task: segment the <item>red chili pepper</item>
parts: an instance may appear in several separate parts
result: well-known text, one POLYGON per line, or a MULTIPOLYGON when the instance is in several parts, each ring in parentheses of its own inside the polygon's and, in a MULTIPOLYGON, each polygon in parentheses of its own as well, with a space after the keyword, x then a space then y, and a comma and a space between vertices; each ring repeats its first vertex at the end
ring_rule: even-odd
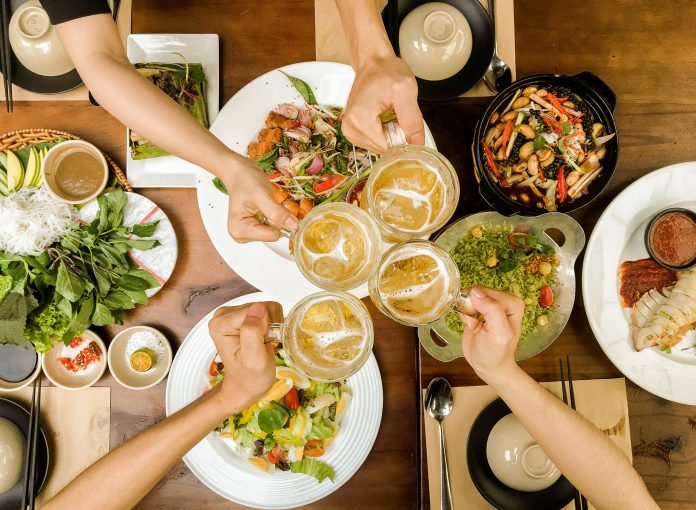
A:
POLYGON ((75 372, 75 370, 74 366, 72 362, 69 358, 57 358, 57 361, 61 363, 67 370, 75 372))
POLYGON ((567 186, 565 176, 565 170, 563 165, 558 170, 558 179, 557 194, 559 203, 562 204, 564 203, 567 197, 567 186))
POLYGON ((486 143, 482 141, 481 144, 483 145, 484 151, 489 168, 496 177, 500 177, 500 173, 493 157, 492 153, 490 149, 486 143))
POLYGON ((81 341, 82 343, 82 338, 78 336, 74 337, 69 345, 70 348, 75 348, 80 345, 81 341))
POLYGON ((321 193, 329 190, 333 188, 342 182, 346 177, 342 175, 334 175, 323 180, 323 182, 318 182, 314 184, 314 191, 317 193, 321 193))
POLYGON ((274 180, 282 176, 282 174, 278 171, 276 171, 266 177, 270 180, 274 180))
POLYGON ((293 129, 301 126, 301 122, 300 121, 296 121, 291 125, 291 129, 293 129))
POLYGON ((505 178, 500 181, 501 186, 505 188, 509 188, 512 186, 510 182, 507 178, 505 178))
POLYGON ((555 109, 559 111, 559 112, 567 117, 571 116, 568 112, 563 106, 560 101, 554 94, 548 93, 546 97, 555 109))
POLYGON ((504 154, 506 153, 507 148, 507 144, 511 136, 513 126, 513 122, 514 121, 510 120, 506 122, 502 135, 502 142, 501 146, 504 154))
POLYGON ((538 172, 538 180, 543 183, 546 179, 543 170, 538 172))

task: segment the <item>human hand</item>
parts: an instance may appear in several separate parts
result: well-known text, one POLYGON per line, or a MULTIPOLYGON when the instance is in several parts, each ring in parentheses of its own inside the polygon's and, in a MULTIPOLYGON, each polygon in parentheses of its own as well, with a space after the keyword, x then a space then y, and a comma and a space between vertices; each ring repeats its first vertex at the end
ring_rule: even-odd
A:
POLYGON ((264 302, 235 307, 220 307, 209 324, 209 331, 225 368, 225 375, 221 384, 220 396, 225 408, 230 415, 245 409, 260 399, 275 381, 275 366, 273 350, 271 344, 265 344, 264 341, 270 322, 283 322, 283 314, 281 305, 274 302, 264 302))
POLYGON ((524 306, 523 300, 511 294, 483 287, 473 287, 469 293, 472 305, 484 318, 483 322, 469 315, 459 314, 465 326, 462 341, 462 347, 465 358, 480 377, 487 383, 495 387, 513 370, 518 367, 514 356, 520 335, 524 306))
POLYGON ((418 89, 415 78, 409 67, 393 54, 369 60, 356 67, 356 76, 348 100, 342 123, 342 132, 355 145, 379 153, 384 153, 387 149, 386 140, 379 115, 392 107, 397 115, 399 125, 404 132, 409 143, 424 145, 425 140, 423 118, 417 102, 418 89))
POLYGON ((279 230, 271 225, 260 223, 256 214, 261 213, 274 225, 291 229, 297 228, 298 222, 297 218, 273 199, 271 184, 262 172, 249 160, 245 158, 238 157, 233 160, 233 171, 229 172, 229 166, 222 179, 227 189, 229 197, 228 224, 228 230, 230 234, 237 242, 244 243, 252 241, 277 241, 280 236, 279 230))

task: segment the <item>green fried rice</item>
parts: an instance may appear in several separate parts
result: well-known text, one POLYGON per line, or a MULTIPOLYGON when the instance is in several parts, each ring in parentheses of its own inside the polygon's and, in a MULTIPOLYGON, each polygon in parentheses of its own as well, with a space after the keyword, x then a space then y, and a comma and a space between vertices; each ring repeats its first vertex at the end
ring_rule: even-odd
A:
MULTIPOLYGON (((520 342, 524 340, 540 323, 540 317, 544 316, 548 319, 556 307, 555 300, 551 307, 543 308, 539 302, 540 289, 546 285, 553 287, 557 282, 557 270, 558 260, 552 246, 538 243, 535 236, 520 234, 527 244, 521 248, 518 243, 511 243, 512 226, 480 226, 472 229, 450 252, 460 270, 462 290, 473 286, 483 286, 513 293, 525 300, 525 305, 520 342), (550 263, 551 269, 548 274, 540 274, 539 263, 545 261, 550 263)), ((456 313, 450 313, 446 318, 447 326, 461 334, 463 326, 456 313)))

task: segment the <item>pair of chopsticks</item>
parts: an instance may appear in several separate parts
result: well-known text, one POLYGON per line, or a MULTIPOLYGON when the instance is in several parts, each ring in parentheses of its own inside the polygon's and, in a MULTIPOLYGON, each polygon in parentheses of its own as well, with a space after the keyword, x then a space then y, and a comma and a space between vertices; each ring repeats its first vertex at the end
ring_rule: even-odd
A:
MULTIPOLYGON (((574 410, 576 410, 576 406, 571 368, 569 357, 566 355, 566 362, 568 378, 568 383, 570 398, 570 407, 574 410)), ((588 510, 588 503, 586 498, 576 489, 574 495, 575 510, 588 510)), ((564 374, 564 369, 562 359, 559 358, 560 374, 562 389, 562 394, 563 402, 568 406, 568 395, 566 391, 566 384, 564 374)))
POLYGON ((37 449, 38 438, 40 431, 41 383, 40 376, 34 381, 27 439, 27 450, 25 462, 24 481, 21 510, 34 510, 35 506, 35 489, 37 449))
POLYGON ((9 0, 0 0, 0 27, 2 38, 0 48, 0 71, 3 75, 4 89, 6 101, 6 107, 8 112, 13 112, 12 85, 12 70, 11 59, 12 53, 9 41, 9 21, 10 15, 9 0))

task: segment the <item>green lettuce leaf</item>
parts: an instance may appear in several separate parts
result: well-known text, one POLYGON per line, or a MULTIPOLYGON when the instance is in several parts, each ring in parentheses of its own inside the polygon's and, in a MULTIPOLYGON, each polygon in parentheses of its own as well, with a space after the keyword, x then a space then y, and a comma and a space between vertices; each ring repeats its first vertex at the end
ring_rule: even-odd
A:
POLYGON ((333 482, 334 481, 335 473, 333 469, 329 465, 311 458, 304 458, 303 460, 290 463, 290 468, 291 472, 305 474, 314 478, 321 483, 324 479, 328 479, 333 482))

